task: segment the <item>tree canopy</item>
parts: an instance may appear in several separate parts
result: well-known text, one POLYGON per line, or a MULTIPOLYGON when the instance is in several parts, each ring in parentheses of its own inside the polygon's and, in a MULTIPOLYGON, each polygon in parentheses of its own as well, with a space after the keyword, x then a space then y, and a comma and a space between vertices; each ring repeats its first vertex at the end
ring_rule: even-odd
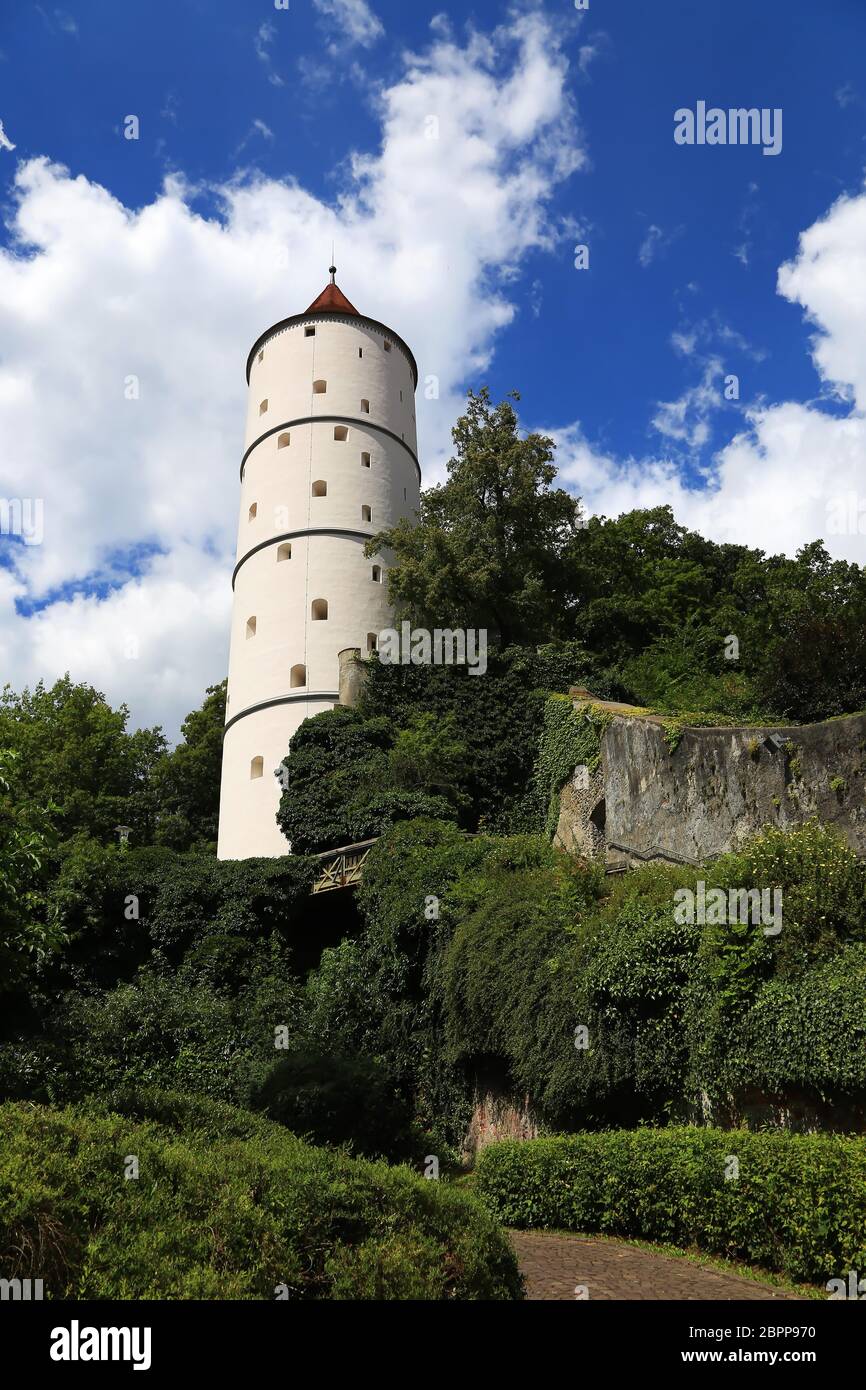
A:
POLYGON ((508 400, 492 405, 487 387, 469 395, 466 412, 452 430, 456 453, 448 465, 448 481, 423 493, 418 521, 405 520, 372 538, 367 548, 370 555, 389 548, 396 562, 389 574, 389 594, 398 609, 428 628, 456 626, 488 628, 502 644, 544 641, 566 631, 573 602, 568 554, 577 534, 580 512, 579 500, 553 484, 556 477, 553 440, 537 433, 520 436, 516 412, 508 400))

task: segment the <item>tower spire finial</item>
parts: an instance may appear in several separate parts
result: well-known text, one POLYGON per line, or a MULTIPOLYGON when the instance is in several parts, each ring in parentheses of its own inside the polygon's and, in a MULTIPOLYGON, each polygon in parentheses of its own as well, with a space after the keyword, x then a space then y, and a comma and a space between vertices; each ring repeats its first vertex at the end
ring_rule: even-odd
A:
POLYGON ((336 272, 334 243, 332 241, 332 249, 331 264, 329 268, 329 272, 331 277, 331 283, 336 284, 336 272))

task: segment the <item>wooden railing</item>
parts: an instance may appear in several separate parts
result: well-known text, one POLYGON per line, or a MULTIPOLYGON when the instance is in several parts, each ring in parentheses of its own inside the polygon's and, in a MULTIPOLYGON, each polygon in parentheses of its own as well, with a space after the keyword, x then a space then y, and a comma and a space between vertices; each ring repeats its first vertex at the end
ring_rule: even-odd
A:
POLYGON ((323 852, 315 856, 320 862, 321 871, 313 886, 313 894, 352 887, 360 883, 363 875, 363 866, 370 851, 377 841, 375 837, 363 842, 323 852))

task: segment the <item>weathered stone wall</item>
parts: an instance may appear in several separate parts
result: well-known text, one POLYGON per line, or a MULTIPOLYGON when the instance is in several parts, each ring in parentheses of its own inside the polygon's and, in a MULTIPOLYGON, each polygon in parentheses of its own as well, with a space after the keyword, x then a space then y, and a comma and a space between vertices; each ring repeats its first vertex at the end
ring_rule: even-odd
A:
POLYGON ((554 842, 556 846, 578 857, 591 858, 603 857, 605 852, 605 791, 601 766, 592 772, 583 764, 576 767, 571 778, 560 792, 560 811, 554 842))
POLYGON ((609 863, 627 863, 656 858, 698 862, 735 849, 767 824, 789 829, 812 818, 836 827, 856 852, 866 858, 866 716, 860 715, 807 726, 776 728, 686 728, 673 752, 659 723, 633 717, 614 717, 602 739, 606 856, 609 863))
POLYGON ((500 1085, 487 1085, 482 1083, 476 1085, 473 1093, 472 1112, 461 1147, 464 1158, 470 1161, 482 1149, 489 1144, 506 1140, 524 1140, 537 1138, 540 1132, 537 1121, 532 1112, 530 1100, 527 1095, 521 1099, 510 1094, 500 1085))

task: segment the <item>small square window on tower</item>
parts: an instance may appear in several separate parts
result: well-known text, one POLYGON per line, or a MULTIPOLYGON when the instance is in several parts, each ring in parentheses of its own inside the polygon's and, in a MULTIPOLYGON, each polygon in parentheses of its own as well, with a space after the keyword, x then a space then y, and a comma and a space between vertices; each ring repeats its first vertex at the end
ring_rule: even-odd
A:
POLYGON ((371 522, 372 520, 372 513, 371 506, 367 505, 361 505, 361 517, 362 521, 371 522))
POLYGON ((370 404, 369 400, 363 399, 361 401, 361 413, 370 414, 370 404))
POLYGON ((361 463, 363 467, 370 468, 371 466, 371 454, 368 452, 362 452, 361 457, 361 463))
POLYGON ((335 426, 334 431, 334 437, 335 441, 344 442, 348 439, 348 428, 345 426, 335 426))
POLYGON ((259 409, 259 414, 260 416, 267 412, 268 408, 268 399, 266 398, 260 402, 259 409))
POLYGON ((305 337, 310 338, 316 335, 316 330, 315 326, 306 326, 305 329, 305 337))
POLYGON ((392 344, 387 340, 385 340, 384 345, 384 350, 387 352, 391 352, 392 348, 392 344))

